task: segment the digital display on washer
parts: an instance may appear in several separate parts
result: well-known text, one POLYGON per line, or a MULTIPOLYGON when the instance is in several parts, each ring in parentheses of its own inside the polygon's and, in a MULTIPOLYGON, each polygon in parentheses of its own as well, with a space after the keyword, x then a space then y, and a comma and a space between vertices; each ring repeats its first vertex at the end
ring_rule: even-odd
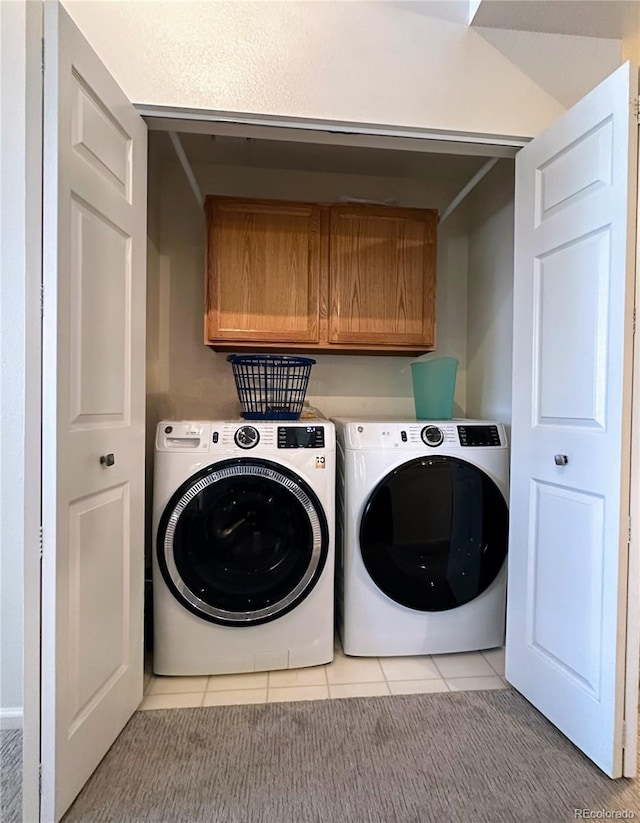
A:
POLYGON ((488 446, 501 446, 500 439, 497 426, 488 425, 458 425, 458 432, 461 446, 477 447, 488 446))
POLYGON ((280 426, 278 429, 278 448, 323 448, 325 444, 324 431, 324 426, 280 426))

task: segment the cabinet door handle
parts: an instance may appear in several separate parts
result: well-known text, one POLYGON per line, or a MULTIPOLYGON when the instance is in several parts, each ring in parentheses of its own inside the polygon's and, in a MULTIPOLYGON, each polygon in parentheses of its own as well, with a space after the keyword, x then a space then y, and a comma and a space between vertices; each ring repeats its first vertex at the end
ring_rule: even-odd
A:
POLYGON ((554 457, 554 461, 556 465, 561 466, 567 465, 569 461, 567 455, 561 454, 556 454, 554 457))
POLYGON ((110 453, 105 455, 100 456, 100 464, 109 467, 115 465, 115 457, 113 453, 110 453))

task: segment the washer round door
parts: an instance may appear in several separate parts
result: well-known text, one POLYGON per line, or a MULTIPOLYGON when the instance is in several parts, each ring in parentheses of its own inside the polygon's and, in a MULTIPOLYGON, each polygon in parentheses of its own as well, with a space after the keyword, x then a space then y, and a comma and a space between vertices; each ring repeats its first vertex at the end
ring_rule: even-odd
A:
POLYGON ((362 558, 371 579, 391 599, 407 607, 422 611, 443 611, 458 607, 478 597, 496 578, 506 558, 508 533, 508 509, 503 495, 488 475, 470 463, 453 457, 435 456, 431 458, 419 458, 404 464, 385 476, 369 497, 361 519, 359 539, 362 558))
POLYGON ((325 565, 328 549, 328 528, 325 514, 317 497, 305 481, 281 465, 263 460, 233 459, 215 464, 193 476, 177 490, 169 502, 160 521, 157 538, 157 556, 163 577, 173 594, 183 606, 205 620, 231 626, 255 625, 276 619, 295 607, 313 590, 325 565))

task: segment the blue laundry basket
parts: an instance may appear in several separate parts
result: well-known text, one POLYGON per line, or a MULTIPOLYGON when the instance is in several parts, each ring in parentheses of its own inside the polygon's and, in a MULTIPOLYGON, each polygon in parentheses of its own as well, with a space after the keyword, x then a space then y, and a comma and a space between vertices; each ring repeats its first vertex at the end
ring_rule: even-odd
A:
POLYGON ((231 363, 237 390, 242 409, 242 416, 247 419, 297 420, 301 413, 307 389, 311 367, 316 362, 313 358, 281 355, 243 355, 231 354, 226 359, 231 363))

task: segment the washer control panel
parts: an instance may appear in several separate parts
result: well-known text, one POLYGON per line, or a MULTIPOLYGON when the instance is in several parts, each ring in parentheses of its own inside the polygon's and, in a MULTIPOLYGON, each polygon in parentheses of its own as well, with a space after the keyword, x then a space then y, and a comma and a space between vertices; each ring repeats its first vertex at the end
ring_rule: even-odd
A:
POLYGON ((250 452, 255 455, 270 452, 277 454, 279 450, 312 450, 326 452, 335 451, 335 428, 333 423, 325 419, 310 419, 305 426, 306 421, 272 421, 234 420, 188 421, 165 420, 158 424, 156 434, 156 451, 188 452, 192 451, 219 454, 238 455, 238 450, 250 452))

